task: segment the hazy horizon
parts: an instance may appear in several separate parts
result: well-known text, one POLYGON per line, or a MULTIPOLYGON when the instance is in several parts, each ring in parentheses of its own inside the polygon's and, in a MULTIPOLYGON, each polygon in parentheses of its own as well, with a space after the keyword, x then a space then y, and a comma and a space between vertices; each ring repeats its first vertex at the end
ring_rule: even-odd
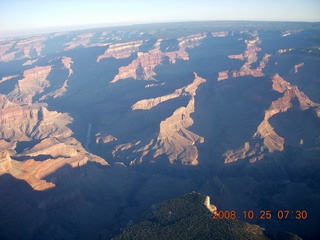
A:
POLYGON ((165 1, 148 0, 150 1, 138 0, 133 2, 128 0, 110 1, 93 0, 89 2, 85 1, 76 1, 72 0, 66 1, 45 1, 33 0, 29 1, 13 0, 14 1, 5 0, 0 2, 0 12, 1 16, 0 31, 4 35, 18 35, 48 32, 83 29, 90 27, 108 27, 140 24, 174 22, 205 21, 273 21, 296 22, 320 22, 320 2, 315 0, 308 0, 304 1, 294 0, 263 1, 243 0, 244 1, 228 0, 224 1, 218 0, 209 1, 207 0, 165 1))

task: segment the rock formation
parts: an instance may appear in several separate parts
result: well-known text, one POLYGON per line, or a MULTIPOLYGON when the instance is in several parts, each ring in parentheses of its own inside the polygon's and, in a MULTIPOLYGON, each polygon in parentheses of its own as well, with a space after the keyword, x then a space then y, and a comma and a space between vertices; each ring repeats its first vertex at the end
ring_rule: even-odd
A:
POLYGON ((62 64, 63 64, 65 69, 68 69, 69 73, 68 72, 68 77, 63 83, 60 87, 42 96, 40 99, 42 101, 50 97, 55 98, 57 98, 63 96, 67 91, 69 78, 73 73, 71 66, 73 63, 72 58, 64 56, 61 58, 62 64))
POLYGON ((48 111, 46 107, 42 106, 32 105, 34 106, 14 106, 0 109, 0 138, 5 139, 9 139, 15 141, 29 141, 32 139, 38 139, 45 138, 49 136, 56 137, 61 137, 65 138, 71 136, 72 132, 69 128, 66 127, 67 124, 71 123, 72 119, 67 114, 59 113, 55 111, 48 111))
POLYGON ((26 66, 31 65, 39 60, 37 59, 33 59, 35 60, 27 60, 24 64, 23 62, 22 66, 26 66))
POLYGON ((298 100, 299 105, 301 111, 313 108, 316 113, 319 111, 320 104, 312 102, 303 92, 299 91, 298 86, 293 86, 288 82, 279 76, 279 74, 275 74, 272 78, 273 86, 272 84, 273 90, 283 94, 283 96, 276 100, 272 102, 270 107, 265 112, 264 120, 260 124, 257 129, 256 133, 252 137, 251 143, 247 142, 243 146, 236 150, 228 150, 224 155, 225 159, 225 163, 233 162, 243 158, 250 157, 252 162, 262 159, 263 155, 264 149, 271 153, 277 151, 283 151, 284 147, 285 139, 277 134, 272 126, 269 121, 270 118, 277 114, 285 112, 292 107, 292 102, 294 99, 298 100), (263 140, 262 144, 259 139, 263 140))
POLYGON ((64 43, 65 49, 63 50, 70 50, 75 48, 79 46, 87 47, 88 46, 90 42, 92 37, 95 33, 86 33, 78 35, 77 36, 73 38, 70 42, 64 43))
POLYGON ((189 127, 193 125, 193 120, 190 115, 194 112, 195 103, 195 99, 196 91, 200 84, 205 82, 206 80, 198 76, 195 72, 195 78, 194 82, 187 86, 184 90, 190 97, 189 104, 185 107, 181 107, 176 110, 170 117, 160 123, 160 131, 155 145, 153 148, 155 151, 154 158, 162 154, 166 154, 168 156, 170 163, 174 163, 174 161, 180 161, 184 164, 197 165, 198 151, 196 145, 203 142, 204 138, 188 130, 189 127))
POLYGON ((113 57, 117 59, 126 58, 127 58, 133 53, 137 51, 139 47, 142 43, 142 41, 133 41, 135 42, 120 43, 109 45, 108 49, 102 55, 98 56, 97 61, 98 63, 101 59, 113 57))
POLYGON ((36 37, 27 38, 19 40, 13 41, 9 43, 2 45, 0 45, 0 61, 4 61, 7 62, 12 60, 16 58, 16 54, 22 54, 20 58, 31 58, 37 56, 41 56, 42 49, 46 46, 42 43, 49 37, 45 36, 34 36, 36 37))
MULTIPOLYGON (((68 114, 55 111, 50 111, 46 108, 46 104, 40 104, 32 103, 32 96, 36 93, 40 92, 42 84, 46 86, 47 82, 45 79, 52 67, 38 67, 24 72, 24 79, 19 82, 15 89, 20 91, 12 91, 8 95, 15 103, 11 102, 5 95, 0 95, 0 160, 0 174, 8 173, 18 179, 25 180, 34 190, 45 190, 54 187, 55 183, 47 182, 44 178, 67 164, 73 167, 78 167, 87 163, 88 161, 97 162, 103 165, 107 165, 107 162, 101 158, 87 152, 75 138, 71 137, 72 131, 66 126, 74 120, 68 114), (21 142, 28 142, 31 147, 21 150, 17 154, 16 149, 21 142), (39 140, 40 142, 34 145, 33 140, 39 140), (23 158, 23 162, 18 160, 23 158)), ((69 72, 72 71, 69 67, 69 72)))
POLYGON ((71 68, 71 64, 73 64, 72 58, 64 56, 61 60, 65 68, 68 69, 69 72, 68 77, 72 76, 70 75, 73 74, 73 70, 71 68))
POLYGON ((174 93, 163 96, 157 97, 158 98, 144 99, 139 101, 132 105, 132 110, 148 110, 156 106, 161 103, 178 97, 182 95, 184 91, 185 88, 180 88, 182 89, 177 89, 174 93))
POLYGON ((165 57, 168 57, 171 64, 175 63, 177 59, 189 60, 188 55, 186 51, 187 48, 192 48, 201 44, 201 40, 206 36, 203 34, 197 34, 184 37, 178 39, 179 43, 179 50, 170 52, 164 52, 164 53, 160 51, 160 44, 162 40, 160 39, 154 44, 154 48, 147 53, 139 52, 137 53, 138 57, 132 63, 127 66, 121 67, 118 74, 114 78, 111 82, 113 83, 117 81, 122 79, 133 78, 136 80, 156 80, 153 78, 156 74, 153 69, 158 65, 161 64, 165 57))
POLYGON ((94 136, 96 136, 96 143, 105 143, 103 144, 111 142, 118 140, 117 138, 112 136, 113 135, 101 134, 102 133, 98 133, 94 136))
POLYGON ((296 64, 294 67, 294 72, 295 74, 298 73, 298 69, 304 65, 303 61, 302 63, 296 64))
POLYGON ((224 37, 228 36, 228 31, 221 31, 219 32, 212 32, 212 36, 215 37, 224 37))
POLYGON ((9 171, 12 167, 12 163, 11 165, 12 159, 10 157, 9 153, 5 151, 0 151, 0 175, 4 173, 9 171))
POLYGON ((0 83, 10 80, 20 75, 11 75, 13 76, 8 76, 2 77, 2 80, 1 78, 0 83))
POLYGON ((246 61, 242 67, 238 70, 232 70, 234 71, 227 70, 219 72, 218 81, 228 79, 231 75, 233 78, 237 77, 249 75, 256 77, 260 77, 265 75, 262 72, 268 62, 268 60, 271 55, 269 54, 265 54, 259 65, 260 66, 255 69, 251 69, 251 64, 256 62, 258 60, 257 56, 257 52, 261 51, 261 48, 257 46, 262 43, 258 36, 257 32, 256 32, 251 35, 256 38, 252 40, 245 40, 247 47, 244 53, 235 55, 229 55, 228 57, 232 59, 245 60, 247 60, 246 61))
POLYGON ((7 98, 14 103, 23 104, 30 104, 32 103, 32 99, 35 95, 40 93, 44 91, 44 89, 50 86, 50 82, 46 79, 50 72, 52 67, 50 66, 37 66, 31 69, 25 70, 23 74, 24 78, 18 81, 17 85, 16 85, 14 90, 7 95, 7 98))

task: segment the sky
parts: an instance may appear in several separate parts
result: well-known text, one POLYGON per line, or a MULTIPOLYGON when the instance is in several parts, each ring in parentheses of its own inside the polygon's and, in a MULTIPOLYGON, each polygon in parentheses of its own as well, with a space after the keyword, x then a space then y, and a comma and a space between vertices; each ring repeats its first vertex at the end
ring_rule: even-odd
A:
POLYGON ((105 24, 106 26, 129 25, 139 23, 172 22, 183 21, 220 20, 252 20, 275 21, 297 21, 320 22, 320 0, 85 0, 0 0, 0 33, 13 32, 24 32, 33 29, 63 29, 67 27, 75 28, 81 25, 88 25, 105 24))

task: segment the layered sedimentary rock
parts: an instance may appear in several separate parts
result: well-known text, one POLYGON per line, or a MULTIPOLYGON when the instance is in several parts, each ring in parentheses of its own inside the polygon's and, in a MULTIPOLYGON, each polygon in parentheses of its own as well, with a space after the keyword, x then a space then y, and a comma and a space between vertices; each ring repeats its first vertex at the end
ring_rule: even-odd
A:
POLYGON ((257 52, 262 50, 258 46, 260 42, 260 40, 257 36, 254 40, 246 40, 247 47, 246 51, 242 54, 236 55, 231 55, 227 57, 234 59, 245 60, 246 58, 246 61, 239 71, 233 71, 232 74, 233 77, 237 77, 241 76, 250 75, 257 77, 263 76, 262 70, 265 66, 270 56, 266 54, 262 60, 261 61, 259 67, 255 69, 251 69, 251 64, 257 61, 257 52))
POLYGON ((36 66, 36 67, 24 71, 23 75, 23 79, 19 80, 14 90, 10 92, 7 96, 8 99, 14 103, 21 104, 30 104, 32 103, 32 99, 35 95, 40 93, 44 91, 44 89, 50 86, 50 82, 46 79, 50 72, 52 67, 50 66, 36 66))
POLYGON ((68 114, 61 113, 54 111, 48 111, 46 107, 42 106, 32 105, 34 106, 14 106, 5 108, 0 110, 0 138, 4 139, 8 139, 16 141, 28 141, 34 138, 39 139, 44 138, 49 136, 56 137, 68 137, 73 133, 70 129, 65 126, 70 123, 71 123, 72 119, 68 114))
POLYGON ((55 98, 57 98, 63 96, 67 91, 69 78, 73 73, 71 66, 73 63, 72 58, 64 56, 61 59, 62 63, 64 66, 64 68, 68 70, 68 74, 67 78, 60 87, 44 95, 40 98, 40 100, 44 100, 50 97, 55 98))
POLYGON ((127 150, 131 148, 140 144, 142 142, 140 141, 132 141, 134 142, 130 142, 122 144, 117 145, 112 152, 113 157, 115 156, 116 152, 121 151, 127 150))
POLYGON ((179 97, 183 92, 183 88, 179 89, 177 89, 174 93, 162 96, 156 98, 146 99, 141 100, 135 103, 131 108, 133 110, 148 110, 154 107, 163 102, 179 97))
POLYGON ((293 86, 288 82, 279 76, 279 74, 275 74, 272 78, 273 86, 272 84, 273 90, 283 94, 283 96, 276 100, 272 102, 270 107, 265 111, 265 115, 263 120, 258 127, 256 132, 253 136, 251 142, 246 142, 243 146, 238 149, 234 150, 228 150, 224 155, 225 159, 225 163, 231 162, 248 157, 251 157, 251 162, 259 160, 263 157, 262 153, 266 150, 270 153, 277 151, 283 151, 284 147, 285 139, 277 134, 272 125, 270 124, 269 119, 275 115, 281 113, 285 112, 292 107, 292 102, 295 98, 298 102, 301 111, 311 108, 315 109, 316 114, 319 110, 320 104, 312 102, 304 93, 299 90, 297 86, 293 86))
POLYGON ((23 154, 24 156, 35 157, 35 156, 48 155, 52 158, 64 157, 67 158, 73 157, 77 155, 78 154, 77 149, 78 148, 79 150, 80 146, 79 145, 75 139, 69 138, 62 140, 56 139, 58 138, 49 137, 44 139, 39 143, 30 149, 24 151, 23 154))
POLYGON ((3 172, 4 173, 8 171, 12 168, 12 163, 11 165, 12 159, 10 157, 9 153, 5 151, 0 151, 0 176, 3 172))
POLYGON ((71 137, 72 131, 66 126, 72 122, 72 118, 67 114, 49 111, 43 106, 34 104, 21 106, 12 103, 2 95, 1 99, 0 120, 0 145, 1 153, 0 168, 1 174, 8 173, 18 179, 25 180, 34 190, 44 190, 54 187, 54 183, 47 182, 44 178, 67 164, 73 167, 77 167, 87 163, 89 161, 97 162, 103 165, 108 164, 104 160, 86 151, 77 140, 71 137), (32 140, 41 140, 36 145, 17 154, 15 150, 18 144, 23 141, 28 142, 32 145, 32 140), (12 158, 23 159, 23 161, 18 161, 10 159, 10 153, 12 158))
POLYGON ((193 48, 201 45, 201 41, 206 37, 206 33, 200 33, 192 35, 191 35, 184 37, 178 38, 180 48, 193 48))
POLYGON ((119 72, 114 78, 111 82, 113 83, 117 81, 122 79, 133 78, 137 80, 154 80, 153 76, 157 75, 156 74, 153 70, 158 65, 162 62, 165 55, 158 50, 155 51, 146 53, 138 52, 138 58, 133 61, 132 63, 127 66, 121 67, 119 70, 119 72))
POLYGON ((33 37, 15 41, 0 46, 0 61, 4 61, 6 62, 15 59, 17 54, 21 54, 20 58, 31 58, 35 56, 41 56, 41 53, 42 49, 46 46, 42 43, 48 38, 45 36, 35 36, 37 37, 33 37))
POLYGON ((156 144, 153 148, 155 151, 154 158, 163 154, 165 154, 168 156, 170 163, 174 163, 175 161, 179 161, 183 164, 193 165, 197 165, 198 152, 196 144, 204 142, 204 138, 188 130, 189 127, 193 125, 193 120, 190 115, 194 112, 196 90, 200 84, 205 82, 206 80, 200 77, 195 73, 195 78, 194 82, 189 85, 185 88, 185 92, 189 94, 190 98, 189 102, 187 106, 178 108, 170 117, 160 123, 160 129, 156 144))
POLYGON ((66 165, 69 165, 74 168, 79 167, 86 164, 88 161, 97 162, 103 165, 108 165, 103 159, 91 154, 78 154, 71 157, 67 157, 49 158, 45 160, 41 161, 37 161, 31 158, 22 162, 11 160, 12 168, 6 171, 6 172, 17 178, 25 181, 35 190, 41 191, 46 190, 50 188, 55 187, 54 183, 46 181, 44 178, 66 165))
POLYGON ((245 64, 239 69, 241 70, 232 70, 234 71, 227 70, 219 72, 218 81, 228 79, 230 76, 235 78, 236 77, 244 76, 249 75, 256 77, 260 77, 264 75, 262 71, 265 67, 268 62, 268 60, 271 55, 269 54, 265 54, 259 65, 256 69, 251 69, 251 64, 256 62, 258 60, 257 53, 257 52, 261 51, 261 49, 258 45, 262 42, 259 38, 257 33, 256 32, 251 35, 256 38, 252 40, 245 40, 247 47, 244 53, 235 55, 229 55, 228 57, 232 59, 237 59, 242 61, 246 60, 245 64))
POLYGON ((102 59, 112 57, 118 59, 124 58, 128 58, 131 54, 137 51, 138 51, 139 46, 142 44, 142 41, 132 41, 134 42, 120 43, 110 45, 106 51, 102 55, 98 56, 97 61, 98 62, 102 59))
MULTIPOLYGON (((192 48, 201 44, 201 40, 206 36, 203 34, 197 34, 184 37, 178 39, 179 43, 179 50, 170 52, 161 52, 160 50, 161 38, 156 42, 153 49, 146 53, 140 52, 137 53, 138 57, 131 63, 127 66, 121 67, 118 74, 114 78, 111 82, 113 83, 117 81, 122 79, 133 78, 136 80, 156 80, 153 78, 156 74, 153 69, 158 65, 161 64, 165 57, 169 57, 169 62, 172 64, 176 63, 176 59, 189 60, 188 54, 186 51, 187 48, 192 48)), ((103 55, 109 57, 106 53, 103 55)))
POLYGON ((75 48, 79 46, 87 47, 90 42, 92 37, 95 33, 84 33, 86 34, 81 34, 73 38, 71 41, 64 44, 65 48, 64 50, 70 50, 75 48))

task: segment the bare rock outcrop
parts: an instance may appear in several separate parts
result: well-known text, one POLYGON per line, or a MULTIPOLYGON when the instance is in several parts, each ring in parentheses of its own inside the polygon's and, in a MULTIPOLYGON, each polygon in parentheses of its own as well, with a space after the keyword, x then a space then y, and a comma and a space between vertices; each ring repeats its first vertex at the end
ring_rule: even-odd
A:
POLYGON ((242 76, 251 75, 255 77, 259 77, 264 76, 262 72, 262 70, 266 65, 270 56, 269 54, 266 54, 261 61, 258 68, 254 69, 251 69, 251 64, 256 62, 257 60, 257 52, 262 50, 257 46, 260 44, 260 40, 257 36, 256 39, 252 40, 246 40, 247 47, 246 51, 242 54, 236 55, 230 55, 229 58, 239 59, 240 60, 245 60, 246 58, 246 61, 239 71, 233 71, 232 74, 233 77, 237 77, 242 76))
POLYGON ((117 59, 126 58, 127 58, 133 53, 137 51, 138 51, 139 46, 142 44, 142 41, 132 41, 134 42, 120 43, 110 45, 106 51, 102 55, 98 56, 97 61, 98 63, 101 59, 113 57, 117 59))
POLYGON ((95 33, 83 33, 85 34, 81 34, 73 38, 71 41, 64 44, 65 48, 64 50, 70 50, 75 48, 79 46, 87 47, 91 40, 91 39, 95 33))
POLYGON ((261 51, 261 49, 258 45, 262 42, 259 38, 257 33, 256 32, 251 35, 256 38, 252 40, 246 40, 247 47, 244 53, 239 54, 235 55, 229 55, 228 57, 232 59, 245 60, 247 60, 246 61, 242 67, 238 71, 234 70, 234 71, 227 70, 219 72, 218 79, 218 81, 228 79, 230 76, 234 78, 242 76, 250 75, 255 77, 259 77, 264 76, 264 75, 262 71, 265 67, 268 62, 268 60, 271 55, 269 54, 265 54, 263 58, 260 62, 258 67, 255 69, 251 69, 251 64, 256 62, 258 60, 257 53, 257 52, 261 51))
POLYGON ((193 120, 190 115, 194 112, 194 101, 195 101, 194 97, 197 89, 200 84, 206 81, 206 80, 200 77, 195 73, 195 78, 194 82, 189 85, 185 88, 185 92, 187 92, 191 98, 187 106, 178 108, 172 115, 165 120, 160 123, 160 131, 155 146, 152 147, 155 151, 154 158, 163 154, 165 154, 168 156, 170 163, 174 163, 175 161, 179 161, 183 164, 193 165, 197 165, 198 152, 196 144, 204 142, 204 138, 188 130, 189 127, 193 125, 193 120))
POLYGON ((303 61, 302 63, 296 64, 294 67, 294 72, 295 74, 298 73, 298 69, 303 66, 304 66, 304 65, 303 61))
POLYGON ((96 136, 96 143, 105 143, 103 144, 119 140, 117 138, 111 135, 107 134, 104 134, 98 133, 94 136, 96 136))
POLYGON ((62 64, 65 66, 63 67, 69 71, 68 76, 68 77, 59 88, 52 91, 44 95, 40 98, 41 101, 46 99, 50 97, 55 98, 57 98, 63 96, 67 92, 68 86, 69 77, 73 74, 73 70, 71 67, 71 66, 73 63, 72 59, 73 58, 64 56, 61 58, 62 64))
POLYGON ((67 158, 72 157, 78 155, 77 148, 77 146, 75 145, 66 144, 66 143, 56 138, 49 137, 44 139, 39 143, 37 144, 32 148, 28 150, 24 151, 23 155, 32 157, 44 155, 48 155, 52 157, 52 158, 63 157, 67 158))
POLYGON ((119 68, 119 72, 114 78, 111 82, 113 83, 117 81, 122 79, 133 78, 137 80, 154 80, 153 76, 157 75, 156 74, 153 70, 158 65, 162 62, 165 56, 164 54, 159 51, 161 50, 157 50, 153 51, 150 51, 147 53, 138 52, 138 58, 134 60, 128 66, 124 66, 119 68))
POLYGON ((50 86, 50 82, 46 79, 49 74, 51 70, 51 66, 36 66, 36 67, 24 71, 23 75, 24 77, 23 79, 19 80, 13 91, 10 92, 7 96, 8 99, 12 102, 18 104, 32 104, 32 99, 35 95, 40 93, 44 91, 44 89, 50 86))
POLYGON ((163 102, 179 97, 183 93, 183 89, 177 89, 174 93, 162 96, 156 98, 146 99, 141 100, 132 105, 131 109, 134 110, 148 110, 154 107, 163 102))
POLYGON ((72 119, 68 114, 61 113, 54 111, 48 111, 46 107, 42 106, 32 105, 34 106, 18 106, 8 107, 0 110, 0 138, 5 139, 9 139, 15 141, 28 141, 32 139, 40 139, 45 138, 49 136, 56 137, 67 137, 71 136, 72 132, 69 128, 66 127, 67 124, 71 123, 72 119))
POLYGON ((206 36, 203 34, 197 34, 184 37, 178 39, 179 43, 179 50, 170 52, 161 52, 160 50, 161 38, 156 42, 153 49, 146 53, 138 52, 138 57, 134 60, 128 66, 124 66, 120 68, 118 73, 111 82, 113 83, 117 81, 122 79, 133 78, 136 80, 156 80, 153 78, 156 74, 153 69, 158 65, 161 64, 166 57, 168 57, 171 64, 175 64, 177 59, 189 60, 188 54, 186 51, 187 48, 193 48, 200 45, 202 39, 206 36))
POLYGON ((63 56, 61 60, 65 68, 68 69, 69 72, 68 77, 70 77, 73 73, 73 71, 71 67, 71 64, 73 64, 72 58, 70 57, 63 56))
POLYGON ((263 120, 258 127, 250 142, 246 142, 243 147, 235 150, 228 150, 224 155, 225 163, 232 162, 248 157, 250 157, 252 162, 263 158, 263 153, 265 149, 270 153, 277 151, 283 151, 284 147, 285 139, 277 134, 272 125, 270 124, 269 119, 275 115, 284 112, 288 111, 292 106, 292 102, 295 98, 299 101, 300 110, 305 110, 311 108, 315 109, 316 114, 319 110, 320 104, 312 102, 304 93, 299 90, 297 86, 293 86, 288 82, 279 76, 279 74, 275 74, 272 78, 273 86, 272 84, 273 90, 283 94, 283 96, 276 100, 272 102, 270 107, 265 111, 265 115, 263 120))
POLYGON ((0 175, 7 172, 12 168, 12 163, 11 165, 12 160, 8 152, 4 151, 0 151, 0 175))
POLYGON ((0 83, 10 80, 20 75, 12 75, 10 76, 6 76, 2 77, 2 80, 1 78, 0 83))
POLYGON ((69 165, 74 168, 84 165, 89 161, 97 162, 104 165, 108 165, 104 160, 97 157, 98 156, 92 157, 95 155, 87 155, 79 154, 79 155, 67 158, 61 157, 54 159, 49 159, 42 161, 36 161, 31 158, 22 162, 12 160, 12 168, 7 172, 16 178, 22 180, 26 181, 34 190, 42 191, 51 188, 55 187, 54 183, 44 180, 45 177, 56 171, 66 165, 69 165))
POLYGON ((7 62, 15 59, 16 54, 19 53, 23 53, 22 59, 23 58, 32 58, 31 53, 31 52, 37 56, 41 56, 41 53, 42 49, 46 46, 42 43, 48 38, 45 36, 34 36, 36 37, 32 37, 19 40, 10 42, 6 44, 0 45, 0 61, 4 61, 7 62), (14 45, 14 49, 11 50, 13 51, 7 51, 9 50, 13 47, 14 45))
POLYGON ((24 64, 23 62, 22 66, 26 66, 31 65, 39 60, 37 59, 33 59, 35 60, 27 60, 24 64))
POLYGON ((205 199, 204 204, 207 209, 213 214, 215 215, 217 212, 217 208, 216 206, 211 204, 210 202, 210 198, 209 196, 205 196, 205 199))

